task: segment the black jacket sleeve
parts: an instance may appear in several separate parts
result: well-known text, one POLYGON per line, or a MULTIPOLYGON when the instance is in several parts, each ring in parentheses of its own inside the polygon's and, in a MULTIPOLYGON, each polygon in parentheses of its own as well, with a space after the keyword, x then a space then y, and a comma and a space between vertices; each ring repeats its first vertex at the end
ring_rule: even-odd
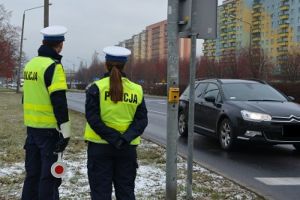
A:
MULTIPOLYGON (((56 118, 59 128, 60 126, 60 125, 68 121, 69 121, 68 110, 68 108, 66 96, 66 91, 64 90, 60 90, 52 93, 51 93, 50 97, 51 103, 53 107, 54 114, 56 118)), ((44 75, 45 84, 47 89, 51 84, 55 68, 55 63, 48 67, 44 75)))
POLYGON ((99 99, 100 101, 99 94, 100 96, 99 91, 96 85, 93 84, 86 92, 86 93, 85 113, 87 121, 90 126, 100 137, 104 139, 111 144, 115 146, 117 145, 117 144, 121 139, 121 133, 116 130, 105 125, 100 116, 100 106, 99 99))
POLYGON ((126 131, 122 136, 125 140, 129 143, 134 139, 139 136, 142 135, 145 129, 148 124, 147 110, 145 102, 143 97, 142 103, 138 106, 132 123, 131 123, 129 127, 126 131))

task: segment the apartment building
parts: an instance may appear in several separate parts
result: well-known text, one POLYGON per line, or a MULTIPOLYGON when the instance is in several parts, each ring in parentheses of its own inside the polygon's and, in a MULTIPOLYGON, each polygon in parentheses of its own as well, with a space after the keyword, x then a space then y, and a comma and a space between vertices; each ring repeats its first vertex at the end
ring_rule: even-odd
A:
POLYGON ((237 52, 242 48, 252 48, 259 47, 263 49, 265 54, 279 67, 286 61, 288 52, 295 48, 299 48, 300 36, 300 0, 225 0, 222 5, 218 7, 218 21, 217 40, 207 40, 204 42, 203 51, 204 55, 212 59, 218 60, 226 58, 230 53, 237 52))
MULTIPOLYGON (((152 61, 168 59, 167 58, 168 47, 167 44, 167 21, 166 20, 150 25, 146 27, 147 37, 147 45, 146 58, 149 60, 154 60, 152 61)), ((182 59, 189 59, 190 57, 190 53, 191 43, 190 39, 183 38, 179 38, 179 58, 182 59)))
MULTIPOLYGON (((152 24, 146 27, 141 33, 134 35, 129 39, 119 42, 118 45, 128 48, 132 51, 131 60, 133 62, 140 62, 150 60, 154 62, 158 62, 167 59, 168 48, 167 43, 167 21, 165 20, 160 22, 152 24)), ((182 37, 179 41, 179 58, 182 59, 189 60, 190 56, 191 40, 182 37)))
POLYGON ((166 59, 167 53, 167 24, 166 20, 162 21, 154 24, 152 24, 146 27, 147 37, 147 45, 146 56, 147 60, 157 61, 166 59))
POLYGON ((218 25, 217 34, 217 39, 213 40, 205 40, 203 50, 204 55, 210 58, 215 60, 226 59, 230 59, 230 56, 239 49, 244 48, 250 45, 251 35, 251 27, 252 29, 251 20, 251 16, 252 0, 225 0, 222 5, 218 7, 218 14, 217 21, 218 25))

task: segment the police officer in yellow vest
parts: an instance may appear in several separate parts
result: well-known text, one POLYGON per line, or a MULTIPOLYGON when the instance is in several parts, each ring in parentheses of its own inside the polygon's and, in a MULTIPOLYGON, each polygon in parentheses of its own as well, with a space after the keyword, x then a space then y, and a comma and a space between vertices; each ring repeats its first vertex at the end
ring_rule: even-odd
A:
POLYGON ((67 107, 66 92, 67 87, 65 74, 61 62, 62 56, 59 54, 63 47, 64 35, 68 30, 62 26, 51 26, 40 30, 43 35, 43 45, 38 49, 38 56, 27 63, 24 69, 24 92, 23 97, 24 119, 24 123, 27 128, 27 136, 24 148, 26 152, 25 161, 25 165, 26 175, 23 187, 22 200, 55 200, 59 199, 59 195, 58 188, 61 184, 61 180, 52 176, 51 171, 52 164, 57 161, 57 153, 64 151, 68 143, 70 136, 70 124, 67 107))
POLYGON ((135 196, 134 191, 137 166, 137 158, 136 147, 141 141, 140 136, 148 124, 147 111, 143 96, 143 91, 141 86, 129 80, 124 73, 123 70, 128 57, 132 53, 128 49, 116 46, 110 46, 103 49, 106 56, 106 67, 108 71, 103 78, 95 82, 90 87, 86 93, 86 115, 87 123, 84 137, 88 144, 88 159, 87 168, 92 200, 111 200, 112 196, 112 183, 114 186, 117 200, 134 200, 135 196))

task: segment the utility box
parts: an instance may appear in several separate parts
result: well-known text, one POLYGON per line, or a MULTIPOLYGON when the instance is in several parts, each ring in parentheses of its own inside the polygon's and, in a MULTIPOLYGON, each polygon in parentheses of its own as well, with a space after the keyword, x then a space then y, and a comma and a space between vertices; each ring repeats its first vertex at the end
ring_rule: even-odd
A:
POLYGON ((178 23, 179 37, 189 37, 193 34, 197 34, 197 39, 215 39, 217 36, 217 12, 218 0, 179 0, 179 12, 178 17, 179 15, 178 23), (191 20, 193 16, 193 21, 191 20))

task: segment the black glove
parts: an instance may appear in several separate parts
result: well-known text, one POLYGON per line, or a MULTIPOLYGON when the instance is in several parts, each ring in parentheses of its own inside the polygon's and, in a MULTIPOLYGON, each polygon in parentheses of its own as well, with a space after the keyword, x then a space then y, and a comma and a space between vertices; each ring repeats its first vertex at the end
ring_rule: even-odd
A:
POLYGON ((114 144, 115 148, 120 150, 126 148, 129 144, 128 143, 124 138, 120 137, 120 139, 114 144))
POLYGON ((60 132, 60 137, 58 142, 57 142, 55 146, 54 153, 56 153, 63 152, 67 146, 70 139, 68 136, 68 138, 64 138, 62 134, 60 132))

